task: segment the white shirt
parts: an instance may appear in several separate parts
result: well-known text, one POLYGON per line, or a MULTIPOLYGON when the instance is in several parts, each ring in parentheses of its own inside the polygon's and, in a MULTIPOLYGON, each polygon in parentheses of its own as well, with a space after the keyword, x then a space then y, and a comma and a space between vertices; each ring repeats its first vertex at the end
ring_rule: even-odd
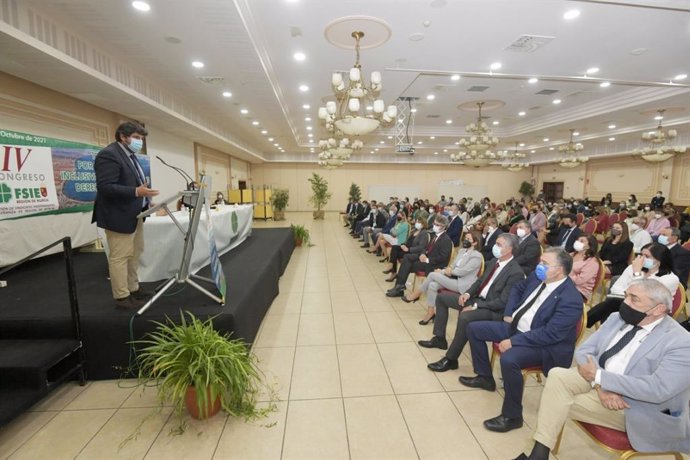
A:
POLYGON ((650 243, 652 243, 652 238, 650 234, 645 230, 641 228, 630 234, 630 239, 633 244, 633 249, 635 253, 641 253, 641 248, 650 243))
POLYGON ((485 300, 488 293, 491 286, 502 270, 513 258, 511 255, 511 258, 505 261, 498 261, 498 267, 493 274, 491 278, 486 285, 478 295, 485 300))
POLYGON ((646 278, 656 280, 662 283, 669 291, 673 296, 678 288, 679 280, 675 274, 671 273, 661 276, 656 276, 656 274, 646 277, 644 273, 640 276, 634 276, 632 265, 629 265, 614 284, 611 288, 609 295, 616 297, 624 297, 625 291, 632 281, 646 278))
MULTIPOLYGON (((517 330, 521 332, 527 332, 531 330, 531 323, 542 304, 553 292, 557 288, 566 280, 567 277, 547 284, 535 302, 531 307, 520 319, 517 326, 517 330)), ((539 284, 536 289, 525 300, 520 307, 513 312, 513 317, 533 299, 539 289, 539 284)))
MULTIPOLYGON (((604 368, 607 371, 617 374, 623 375, 632 357, 644 340, 652 331, 664 318, 663 316, 652 323, 642 326, 637 332, 631 341, 618 353, 610 357, 606 362, 604 368)), ((624 325, 613 337, 604 350, 605 351, 609 349, 621 339, 627 332, 631 330, 634 326, 630 325, 624 325)), ((601 384, 601 368, 596 371, 594 383, 601 384)))

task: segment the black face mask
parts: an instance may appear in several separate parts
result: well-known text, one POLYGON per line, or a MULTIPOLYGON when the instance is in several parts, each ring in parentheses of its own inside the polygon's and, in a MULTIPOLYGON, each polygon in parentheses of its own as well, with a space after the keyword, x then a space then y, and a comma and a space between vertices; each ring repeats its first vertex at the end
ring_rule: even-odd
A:
POLYGON ((468 240, 463 240, 462 245, 463 248, 467 249, 471 247, 472 245, 472 243, 468 240))
POLYGON ((622 320, 626 323, 635 326, 639 324, 646 316, 646 312, 642 312, 634 309, 624 302, 623 301, 620 305, 619 313, 622 320))

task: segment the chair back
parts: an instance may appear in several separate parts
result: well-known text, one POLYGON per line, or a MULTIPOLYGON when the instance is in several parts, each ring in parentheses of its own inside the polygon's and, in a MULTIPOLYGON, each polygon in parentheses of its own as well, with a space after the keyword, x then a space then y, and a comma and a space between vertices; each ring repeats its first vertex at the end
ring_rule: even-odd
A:
POLYGON ((674 217, 668 217, 669 223, 671 227, 677 228, 679 227, 679 223, 677 219, 674 217))
POLYGON ((517 228, 518 224, 516 223, 511 226, 509 232, 512 234, 516 235, 517 233, 517 228))
POLYGON ((482 253, 481 256, 481 264, 479 269, 477 275, 478 278, 482 276, 484 272, 485 268, 485 261, 482 253))
POLYGON ((628 216, 628 213, 625 211, 621 211, 619 214, 619 221, 622 221, 627 220, 628 216))
POLYGON ((606 271, 602 260, 598 257, 596 257, 599 266, 595 281, 594 287, 592 289, 592 294, 589 301, 587 302, 586 306, 591 309, 593 305, 594 297, 595 293, 597 293, 601 288, 605 280, 606 271))
POLYGON ((585 215, 582 213, 577 213, 576 216, 576 222, 577 226, 580 226, 583 222, 585 218, 585 215))
POLYGON ((591 234, 597 233, 596 232, 598 224, 598 222, 597 221, 593 219, 589 219, 585 224, 584 231, 584 233, 591 234))
POLYGON ((686 292, 683 286, 679 283, 675 293, 673 297, 672 309, 671 314, 674 319, 677 319, 681 310, 683 310, 686 304, 686 292))
POLYGON ((597 224, 596 226, 595 233, 598 233, 603 234, 607 232, 608 228, 608 218, 609 216, 605 214, 601 214, 596 220, 597 224))
POLYGON ((584 336, 584 333, 586 329, 587 319, 587 312, 583 304, 583 310, 582 315, 576 327, 576 338, 575 347, 577 347, 581 341, 584 336))
POLYGON ((618 222, 619 222, 619 218, 620 218, 618 213, 612 213, 608 218, 608 222, 609 226, 610 226, 618 222))

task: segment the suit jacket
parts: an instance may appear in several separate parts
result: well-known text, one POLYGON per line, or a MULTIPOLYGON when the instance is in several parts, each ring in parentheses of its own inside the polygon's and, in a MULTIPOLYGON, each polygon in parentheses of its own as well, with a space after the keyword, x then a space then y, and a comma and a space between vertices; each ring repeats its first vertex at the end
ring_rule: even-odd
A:
POLYGON ((453 246, 457 247, 459 244, 460 237, 462 233, 463 225, 462 219, 458 216, 456 216, 450 222, 446 232, 452 241, 453 246))
POLYGON ((354 214, 354 213, 356 209, 356 203, 352 202, 350 203, 348 203, 345 213, 348 214, 354 214))
POLYGON ((500 234, 505 233, 500 229, 496 229, 491 235, 487 241, 485 237, 483 237, 482 253, 484 257, 485 262, 490 262, 488 261, 495 259, 492 252, 492 248, 495 243, 497 238, 500 234))
POLYGON ((478 308, 487 308, 496 313, 502 313, 504 310, 509 297, 510 291, 513 286, 524 279, 524 272, 514 257, 499 273, 489 289, 485 300, 478 297, 481 292, 479 288, 492 272, 493 268, 498 261, 497 259, 492 260, 486 265, 484 273, 481 277, 477 279, 467 291, 470 295, 471 301, 477 303, 478 308))
POLYGON ((103 149, 97 154, 94 165, 96 177, 97 192, 92 215, 92 222, 96 222, 98 227, 120 233, 132 234, 136 230, 137 222, 136 216, 144 209, 144 197, 136 197, 135 189, 140 183, 139 175, 128 156, 118 143, 114 142, 103 149))
POLYGON ((375 215, 375 221, 373 226, 376 228, 380 228, 381 229, 386 225, 387 221, 387 216, 385 213, 381 212, 377 212, 375 215))
POLYGON ((459 250, 455 260, 451 263, 451 274, 457 278, 457 292, 463 293, 478 279, 477 275, 482 264, 483 258, 480 252, 472 249, 463 249, 465 248, 459 250))
POLYGON ((446 231, 437 236, 431 251, 427 248, 424 252, 429 260, 428 264, 432 271, 437 268, 443 268, 447 266, 452 252, 452 242, 446 231))
POLYGON ((662 207, 665 201, 665 197, 656 197, 656 196, 651 199, 651 209, 654 210, 654 209, 662 207))
MULTIPOLYGON (((574 252, 573 244, 581 234, 581 230, 576 226, 570 234, 567 239, 565 246, 565 250, 570 253, 574 252)), ((565 236, 569 229, 569 227, 562 226, 559 231, 555 246, 562 246, 565 236)))
POLYGON ((675 244, 670 250, 673 262, 673 271, 678 277, 680 282, 684 288, 687 288, 688 277, 690 276, 690 251, 682 247, 680 244, 675 244))
MULTIPOLYGON (((605 370, 601 371, 601 385, 604 390, 620 394, 631 408, 625 409, 626 431, 633 447, 639 451, 675 451, 690 452, 690 416, 689 412, 690 396, 690 335, 671 316, 666 316, 641 343, 633 355, 623 375, 613 373, 605 370), (665 414, 664 411, 669 411, 672 415, 665 414)), ((576 352, 576 362, 585 364, 588 355, 592 355, 597 363, 599 357, 608 347, 614 335, 625 326, 618 313, 613 313, 594 334, 589 337, 576 352)))
MULTIPOLYGON (((583 298, 570 278, 566 277, 563 283, 554 290, 541 305, 537 311, 531 323, 530 331, 522 333, 518 332, 510 338, 513 346, 540 348, 542 353, 542 366, 546 376, 552 367, 571 367, 577 335, 576 330, 583 313, 583 298)), ((504 315, 511 316, 540 285, 540 281, 533 272, 527 279, 515 285, 510 294, 504 315)))
POLYGON ((426 229, 422 229, 417 236, 414 236, 414 233, 411 234, 406 244, 408 248, 408 254, 422 254, 425 250, 430 241, 431 237, 429 233, 426 229))
POLYGON ((541 246, 534 233, 530 233, 519 245, 516 253, 514 256, 518 263, 522 268, 526 276, 533 272, 541 257, 541 246))

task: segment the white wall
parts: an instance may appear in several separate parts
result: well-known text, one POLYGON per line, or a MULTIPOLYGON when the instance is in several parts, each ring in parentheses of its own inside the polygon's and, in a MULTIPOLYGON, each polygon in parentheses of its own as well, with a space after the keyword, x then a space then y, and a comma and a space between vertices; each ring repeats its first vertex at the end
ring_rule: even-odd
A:
POLYGON ((160 190, 160 200, 169 197, 184 189, 186 184, 181 175, 161 163, 155 156, 159 156, 168 163, 181 169, 191 176, 195 178, 194 147, 194 142, 165 131, 154 125, 147 124, 147 128, 149 132, 147 139, 147 148, 151 163, 152 188, 160 190))

